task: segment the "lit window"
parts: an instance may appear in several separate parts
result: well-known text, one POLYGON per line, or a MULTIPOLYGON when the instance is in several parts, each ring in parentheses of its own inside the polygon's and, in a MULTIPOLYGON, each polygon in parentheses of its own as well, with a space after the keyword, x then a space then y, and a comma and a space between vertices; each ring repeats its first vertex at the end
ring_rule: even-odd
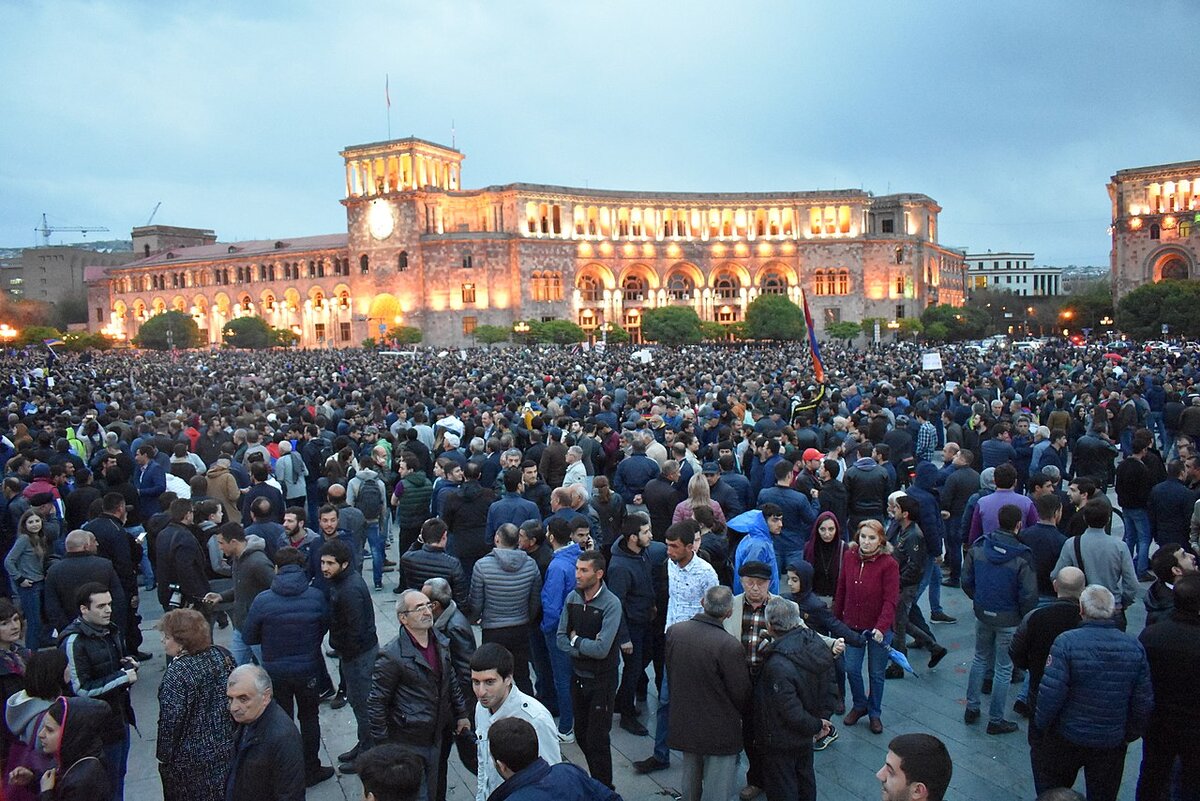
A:
POLYGON ((787 291, 787 280, 782 274, 775 270, 772 270, 765 275, 761 282, 760 290, 762 294, 786 295, 787 291))
POLYGON ((474 304, 476 301, 476 292, 474 283, 464 283, 461 288, 462 298, 463 305, 470 304, 474 304))
POLYGON ((477 326, 477 318, 473 316, 463 317, 462 326, 462 331, 464 336, 473 336, 477 326))
POLYGON ((694 289, 694 284, 691 278, 681 272, 676 272, 669 277, 667 287, 668 293, 672 299, 684 301, 691 300, 694 289))
POLYGON ((646 284, 640 276, 628 276, 623 282, 622 286, 623 294, 623 300, 628 301, 645 301, 646 284))
POLYGON ((591 275, 585 275, 579 278, 577 286, 580 292, 581 301, 591 303, 600 302, 603 296, 601 284, 597 278, 591 275))

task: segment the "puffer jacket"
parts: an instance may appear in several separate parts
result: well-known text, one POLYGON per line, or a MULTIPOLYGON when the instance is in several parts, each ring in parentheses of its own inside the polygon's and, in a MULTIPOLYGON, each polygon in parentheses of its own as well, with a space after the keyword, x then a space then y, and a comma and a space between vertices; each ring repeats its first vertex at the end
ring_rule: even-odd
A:
POLYGON ((244 640, 249 645, 262 644, 264 667, 274 676, 301 678, 321 675, 325 668, 321 650, 322 640, 329 627, 329 612, 324 593, 310 584, 304 569, 297 565, 288 565, 280 568, 269 590, 258 595, 253 601, 241 632, 244 640))
POLYGON ((792 752, 811 750, 814 736, 821 731, 821 720, 830 718, 837 703, 837 690, 835 678, 835 660, 830 649, 814 631, 803 626, 781 635, 764 647, 765 661, 754 687, 754 738, 759 747, 767 751, 792 752))
POLYGON ((428 579, 438 577, 446 579, 450 585, 454 601, 465 615, 469 609, 469 587, 460 559, 443 549, 416 541, 410 549, 401 556, 400 560, 406 588, 420 590, 428 579))
POLYGON ((405 628, 381 650, 374 667, 371 690, 366 705, 372 740, 378 743, 393 742, 426 748, 453 727, 456 720, 467 718, 465 700, 451 662, 449 640, 434 628, 428 634, 436 640, 440 671, 435 675, 405 628))
POLYGON ((886 633, 892 629, 899 592, 899 566, 891 554, 891 546, 885 543, 871 558, 863 559, 859 548, 848 549, 844 555, 834 599, 833 614, 854 631, 869 631, 873 629, 886 633))
POLYGON ((471 579, 470 606, 474 618, 484 630, 523 625, 537 619, 540 613, 542 580, 536 562, 526 553, 519 549, 497 548, 475 563, 471 579))
POLYGON ((1040 687, 1036 709, 1035 726, 1042 731, 1052 730, 1075 745, 1096 748, 1111 748, 1139 739, 1144 732, 1153 704, 1150 670, 1143 646, 1131 636, 1121 632, 1113 621, 1085 620, 1079 628, 1060 634, 1052 646, 1040 687))
POLYGON ((426 474, 420 470, 414 470, 407 474, 396 486, 394 493, 397 499, 396 506, 399 513, 400 525, 402 529, 417 529, 429 518, 430 504, 433 491, 432 483, 426 474))
POLYGON ((568 545, 555 551, 547 569, 541 595, 542 616, 541 629, 546 633, 552 633, 557 629, 561 612, 568 596, 575 589, 575 566, 582 549, 573 542, 568 545))
POLYGON ((1036 607, 1038 600, 1037 581, 1031 550, 1007 531, 997 530, 979 539, 966 553, 961 572, 961 585, 965 594, 974 601, 974 611, 978 620, 999 627, 1014 627, 1019 625, 1025 615, 1036 607))
POLYGON ((925 542, 928 553, 936 557, 942 555, 945 533, 937 491, 935 487, 938 474, 937 468, 931 462, 921 461, 917 465, 913 484, 906 490, 908 495, 919 502, 919 517, 917 521, 925 538, 925 542))

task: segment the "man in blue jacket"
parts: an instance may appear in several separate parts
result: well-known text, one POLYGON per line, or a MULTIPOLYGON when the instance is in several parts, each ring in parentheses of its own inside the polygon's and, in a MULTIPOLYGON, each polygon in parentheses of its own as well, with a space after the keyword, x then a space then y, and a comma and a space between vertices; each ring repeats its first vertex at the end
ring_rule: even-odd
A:
POLYGON ((771 578, 769 587, 771 594, 779 594, 779 571, 773 539, 779 535, 783 527, 783 511, 774 503, 766 503, 759 509, 751 510, 729 521, 728 528, 743 534, 737 546, 734 558, 732 588, 735 595, 743 592, 739 574, 742 564, 753 561, 762 562, 768 565, 771 571, 771 578))
POLYGON ((659 475, 660 469, 658 464, 646 454, 647 441, 636 433, 632 440, 632 452, 618 464, 614 477, 614 488, 627 504, 638 505, 642 503, 641 495, 647 482, 659 475))
POLYGON ((166 490, 165 471, 154 459, 156 449, 151 445, 142 445, 135 453, 136 468, 134 472, 133 481, 139 496, 138 510, 142 521, 147 521, 160 511, 158 499, 166 490))
POLYGON ((321 650, 322 640, 329 627, 330 614, 324 593, 311 585, 304 569, 305 558, 295 548, 286 547, 278 550, 275 557, 277 575, 270 589, 259 594, 252 603, 243 627, 243 639, 249 645, 262 644, 263 664, 271 679, 275 700, 290 717, 295 705, 303 742, 306 785, 310 787, 334 776, 334 769, 320 763, 319 685, 326 674, 321 650))
POLYGON ((565 743, 574 742, 574 716, 570 698, 572 670, 569 656, 557 647, 557 631, 559 619, 567 597, 575 588, 575 564, 581 552, 580 546, 571 539, 571 524, 563 517, 551 519, 548 529, 549 541, 553 551, 553 556, 547 569, 541 592, 542 617, 540 626, 548 647, 556 694, 559 701, 559 713, 558 727, 560 740, 565 743))
POLYGON ((489 801, 622 801, 621 796, 568 761, 552 765, 539 756, 537 736, 531 724, 519 717, 506 717, 495 722, 489 732, 490 751, 497 771, 505 780, 489 797, 489 801))
POLYGON ((976 642, 975 655, 968 681, 965 723, 974 723, 980 717, 980 700, 985 674, 990 666, 995 666, 987 733, 993 736, 1017 731, 1017 724, 1004 718, 1012 666, 1009 645, 1023 617, 1037 606, 1038 598, 1036 574, 1031 550, 1016 538, 1022 524, 1022 512, 1016 505, 1005 505, 998 511, 999 529, 979 539, 967 554, 963 564, 962 589, 967 596, 973 599, 976 618, 976 642))
POLYGON ((1142 737, 1154 704, 1149 665, 1141 643, 1119 630, 1114 620, 1115 598, 1105 586, 1088 585, 1080 596, 1081 626, 1058 636, 1053 644, 1040 686, 1034 723, 1044 736, 1039 747, 1046 750, 1038 761, 1044 770, 1033 778, 1038 793, 1051 788, 1072 786, 1081 767, 1084 771, 1090 801, 1114 801, 1118 798, 1128 744, 1142 737))
POLYGON ((775 543, 777 564, 785 566, 796 556, 802 556, 807 541, 820 511, 817 488, 811 489, 807 495, 791 486, 793 465, 790 461, 780 459, 774 467, 774 485, 760 491, 758 498, 760 504, 771 503, 777 505, 783 511, 783 528, 775 543))

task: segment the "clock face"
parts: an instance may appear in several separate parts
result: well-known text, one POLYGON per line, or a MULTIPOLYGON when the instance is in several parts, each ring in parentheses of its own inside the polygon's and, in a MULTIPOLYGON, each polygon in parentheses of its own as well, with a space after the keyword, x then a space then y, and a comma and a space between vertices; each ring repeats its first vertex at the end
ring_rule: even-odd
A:
POLYGON ((390 236, 394 228, 394 222, 392 210, 386 202, 377 200, 372 202, 368 214, 368 225, 372 236, 378 240, 384 240, 390 236))

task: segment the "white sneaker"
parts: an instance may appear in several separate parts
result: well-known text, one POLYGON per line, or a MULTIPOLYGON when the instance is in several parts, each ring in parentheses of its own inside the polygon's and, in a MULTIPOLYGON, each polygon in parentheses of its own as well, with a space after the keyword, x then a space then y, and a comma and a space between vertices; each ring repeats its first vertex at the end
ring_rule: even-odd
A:
POLYGON ((560 743, 566 744, 575 742, 576 738, 573 729, 567 732, 558 732, 557 736, 560 743))

